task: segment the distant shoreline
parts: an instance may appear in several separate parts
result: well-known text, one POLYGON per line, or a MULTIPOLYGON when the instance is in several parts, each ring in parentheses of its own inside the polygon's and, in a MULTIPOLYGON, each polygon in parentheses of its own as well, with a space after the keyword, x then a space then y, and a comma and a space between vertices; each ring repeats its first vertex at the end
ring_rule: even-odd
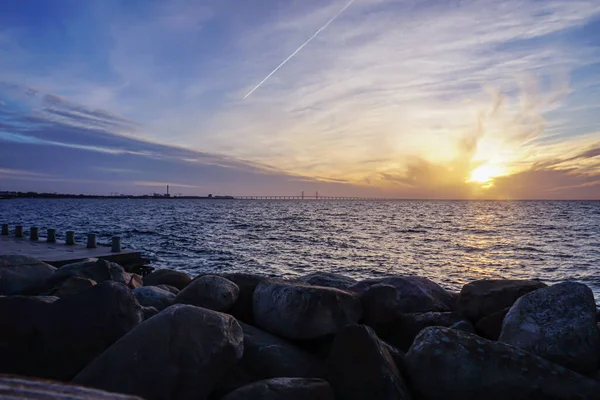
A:
POLYGON ((0 194, 0 199, 22 199, 26 198, 31 199, 31 198, 54 199, 155 199, 162 200, 185 199, 214 200, 233 200, 236 198, 232 196, 177 196, 169 197, 171 196, 137 195, 87 195, 81 194, 77 195, 71 194, 34 193, 26 193, 18 192, 14 194, 0 194))

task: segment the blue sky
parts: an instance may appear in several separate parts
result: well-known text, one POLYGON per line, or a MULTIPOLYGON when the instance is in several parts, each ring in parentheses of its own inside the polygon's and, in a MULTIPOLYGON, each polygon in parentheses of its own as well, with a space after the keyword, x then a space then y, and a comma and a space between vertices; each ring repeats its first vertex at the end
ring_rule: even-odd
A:
POLYGON ((430 198, 600 198, 600 164, 595 152, 600 136, 600 2, 592 0, 488 0, 466 1, 369 0, 149 1, 7 1, 0 15, 0 190, 42 190, 95 193, 146 193, 160 190, 167 183, 184 194, 289 194, 319 190, 322 194, 430 198), (247 98, 243 97, 344 8, 342 13, 247 98))

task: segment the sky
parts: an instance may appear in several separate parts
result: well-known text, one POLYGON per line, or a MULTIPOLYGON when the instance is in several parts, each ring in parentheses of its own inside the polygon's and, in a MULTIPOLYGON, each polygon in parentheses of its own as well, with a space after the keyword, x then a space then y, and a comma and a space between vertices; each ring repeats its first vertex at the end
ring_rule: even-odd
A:
POLYGON ((169 184, 173 195, 294 195, 319 191, 320 195, 436 199, 600 199, 600 0, 165 0, 155 1, 3 0, 0 15, 0 190, 37 191, 98 194, 164 192, 169 184))

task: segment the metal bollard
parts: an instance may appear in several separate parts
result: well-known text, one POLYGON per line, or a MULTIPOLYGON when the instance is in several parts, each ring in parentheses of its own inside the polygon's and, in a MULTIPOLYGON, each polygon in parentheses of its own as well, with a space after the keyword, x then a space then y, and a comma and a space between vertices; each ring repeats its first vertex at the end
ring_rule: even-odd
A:
POLYGON ((114 252, 120 252, 121 250, 121 237, 119 236, 113 236, 112 239, 112 246, 111 251, 114 252))
POLYGON ((87 239, 87 248, 95 248, 97 247, 96 240, 96 234, 91 233, 93 234, 88 234, 87 239))
POLYGON ((47 242, 50 243, 55 243, 56 241, 56 229, 48 229, 47 232, 47 242))
POLYGON ((4 236, 8 236, 9 234, 9 225, 7 224, 3 224, 1 234, 4 236))
POLYGON ((15 237, 22 238, 23 236, 23 226, 19 225, 18 225, 16 226, 15 227, 15 237))
POLYGON ((66 234, 66 245, 75 245, 75 240, 74 236, 75 232, 73 231, 67 231, 66 234))
POLYGON ((31 227, 30 230, 30 240, 34 241, 39 240, 39 231, 38 227, 31 227))

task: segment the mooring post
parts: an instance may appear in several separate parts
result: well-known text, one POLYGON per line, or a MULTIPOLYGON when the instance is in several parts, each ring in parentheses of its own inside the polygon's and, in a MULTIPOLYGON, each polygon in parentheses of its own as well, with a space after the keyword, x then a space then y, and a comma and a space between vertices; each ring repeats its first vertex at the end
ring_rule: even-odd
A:
POLYGON ((75 232, 73 231, 67 231, 66 234, 66 245, 75 245, 75 238, 74 236, 75 232))
POLYGON ((18 225, 16 226, 15 227, 15 237, 22 238, 23 236, 23 226, 19 225, 18 225))
POLYGON ((87 239, 87 248, 95 248, 97 247, 96 240, 96 234, 90 233, 92 234, 88 234, 87 239))
POLYGON ((30 240, 34 241, 39 240, 39 231, 38 227, 30 227, 30 240))
POLYGON ((111 251, 114 252, 120 252, 121 250, 121 237, 119 236, 113 236, 112 239, 112 246, 111 251))
POLYGON ((10 235, 9 234, 9 225, 7 224, 3 224, 2 227, 1 235, 6 236, 10 235))
POLYGON ((55 243, 56 241, 56 229, 47 229, 47 242, 50 243, 55 243))

